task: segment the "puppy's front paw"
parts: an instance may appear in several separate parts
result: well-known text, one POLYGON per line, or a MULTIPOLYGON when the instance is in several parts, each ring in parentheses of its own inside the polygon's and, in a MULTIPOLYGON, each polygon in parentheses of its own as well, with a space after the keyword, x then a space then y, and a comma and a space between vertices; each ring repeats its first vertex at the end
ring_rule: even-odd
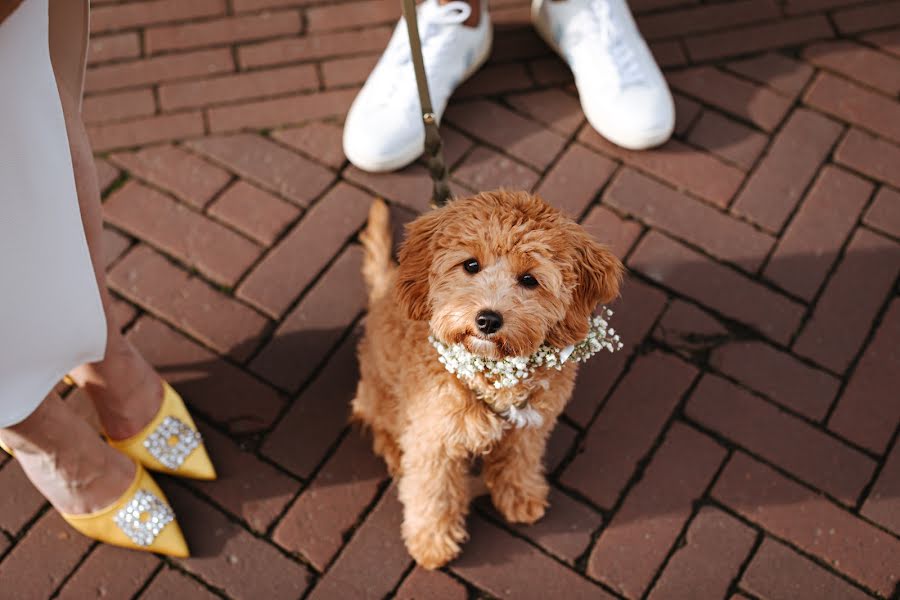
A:
POLYGON ((436 569, 446 564, 458 556, 460 552, 460 545, 467 537, 464 528, 450 528, 444 532, 437 529, 425 529, 409 534, 406 538, 406 546, 413 559, 422 567, 429 570, 436 569))
POLYGON ((543 517, 549 504, 547 498, 549 490, 545 482, 543 484, 530 487, 515 487, 508 485, 494 490, 492 494, 492 500, 495 507, 508 522, 515 523, 533 524, 543 517))

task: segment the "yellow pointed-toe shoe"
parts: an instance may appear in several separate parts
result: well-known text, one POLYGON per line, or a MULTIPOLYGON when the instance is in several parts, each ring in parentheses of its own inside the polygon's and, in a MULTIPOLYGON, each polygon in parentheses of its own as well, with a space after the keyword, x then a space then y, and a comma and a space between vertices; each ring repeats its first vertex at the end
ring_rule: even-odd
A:
POLYGON ((167 382, 163 381, 163 399, 158 413, 144 429, 132 437, 122 440, 107 439, 110 445, 136 460, 148 469, 177 476, 203 480, 216 480, 216 472, 203 443, 202 438, 181 397, 167 382))
POLYGON ((189 556, 188 547, 168 501, 161 489, 139 462, 135 461, 136 471, 134 481, 120 498, 109 506, 92 513, 75 515, 60 513, 64 520, 77 531, 90 538, 116 546, 184 558, 189 556))

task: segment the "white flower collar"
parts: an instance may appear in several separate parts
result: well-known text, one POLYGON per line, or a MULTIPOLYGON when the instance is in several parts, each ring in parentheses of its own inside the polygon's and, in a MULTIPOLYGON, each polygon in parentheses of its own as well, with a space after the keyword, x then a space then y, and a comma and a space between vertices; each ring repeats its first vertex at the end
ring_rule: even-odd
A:
POLYGON ((493 360, 478 356, 470 352, 460 343, 449 345, 437 340, 433 335, 428 338, 439 354, 439 360, 450 373, 454 374, 462 381, 473 380, 479 372, 497 389, 509 388, 515 386, 529 378, 540 368, 553 368, 560 371, 567 361, 584 362, 605 348, 611 353, 621 349, 623 345, 614 329, 610 327, 607 319, 613 315, 612 311, 604 307, 599 315, 591 318, 589 332, 584 340, 562 349, 556 348, 545 343, 532 355, 525 357, 509 357, 498 360, 493 360))

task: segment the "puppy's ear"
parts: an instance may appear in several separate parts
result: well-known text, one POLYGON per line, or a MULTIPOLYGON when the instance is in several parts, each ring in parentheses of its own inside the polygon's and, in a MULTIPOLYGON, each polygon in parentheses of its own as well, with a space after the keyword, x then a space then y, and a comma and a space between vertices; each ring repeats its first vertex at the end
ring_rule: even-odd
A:
POLYGON ((624 267, 618 258, 611 253, 607 247, 595 241, 586 233, 579 230, 574 236, 576 262, 575 269, 577 281, 572 300, 565 316, 549 333, 548 341, 551 345, 562 348, 580 341, 586 336, 589 329, 589 320, 598 305, 608 303, 618 297, 624 271, 624 267))
POLYGON ((406 226, 406 238, 399 248, 398 254, 399 264, 396 283, 396 299, 406 311, 411 320, 428 320, 431 316, 431 309, 429 301, 429 278, 431 265, 434 255, 433 241, 437 231, 443 222, 445 209, 437 209, 419 217, 406 226))

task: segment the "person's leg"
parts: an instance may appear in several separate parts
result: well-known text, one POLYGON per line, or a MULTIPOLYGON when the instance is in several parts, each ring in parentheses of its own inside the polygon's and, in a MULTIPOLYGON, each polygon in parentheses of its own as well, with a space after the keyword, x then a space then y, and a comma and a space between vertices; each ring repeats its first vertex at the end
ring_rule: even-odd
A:
POLYGON ((128 458, 106 445, 84 420, 80 418, 52 391, 38 408, 19 424, 0 430, 0 439, 14 454, 28 477, 42 494, 61 512, 69 514, 83 514, 93 512, 111 504, 125 492, 134 478, 135 466, 128 458))
MULTIPOLYGON (((464 2, 470 6, 472 13, 464 23, 462 24, 468 27, 477 27, 480 21, 481 9, 481 0, 458 0, 464 2)), ((440 0, 440 4, 444 5, 455 0, 440 0)))
POLYGON ((69 139, 81 216, 108 324, 106 353, 103 361, 82 365, 69 374, 79 387, 84 387, 93 401, 105 431, 112 439, 124 439, 137 433, 150 422, 159 409, 162 398, 162 385, 159 377, 148 363, 122 335, 118 324, 113 321, 110 296, 106 288, 102 242, 102 218, 99 187, 90 144, 73 94, 59 81, 60 94, 69 139))
MULTIPOLYGON (((131 459, 104 443, 96 432, 52 391, 33 412, 19 422, 0 430, 0 440, 14 453, 25 473, 43 495, 63 513, 84 514, 105 507, 120 498, 134 480, 135 466, 131 459)), ((101 282, 100 289, 106 316, 110 313, 110 303, 102 279, 100 204, 93 162, 75 98, 80 96, 87 27, 86 0, 80 4, 74 0, 59 0, 52 3, 50 13, 52 22, 55 8, 64 7, 65 15, 56 14, 57 33, 62 34, 57 45, 51 35, 50 50, 59 59, 58 72, 60 105, 55 110, 62 108, 70 141, 77 195, 92 256, 92 266, 101 282), (83 17, 82 27, 78 27, 78 14, 83 17)), ((127 398, 134 406, 102 400, 97 404, 105 423, 110 429, 131 433, 136 423, 140 429, 154 415, 160 401, 161 389, 150 392, 149 387, 160 384, 156 378, 141 386, 142 378, 149 379, 153 372, 125 342, 112 323, 108 330, 108 357, 97 369, 83 368, 82 380, 87 381, 97 371, 116 371, 101 380, 111 387, 126 389, 123 381, 130 381, 134 392, 127 398)), ((19 19, 19 27, 43 27, 41 13, 47 10, 47 2, 26 4, 31 11, 19 19)), ((31 47, 32 69, 47 68, 46 55, 31 47)), ((24 94, 47 91, 47 86, 34 83, 33 87, 18 91, 24 94)), ((32 32, 41 43, 47 43, 47 36, 37 31, 32 32)), ((20 45, 27 35, 7 39, 20 45)), ((41 98, 46 109, 49 98, 41 98)), ((61 167, 59 177, 66 176, 61 167)), ((46 144, 48 135, 40 138, 46 144)), ((97 351, 84 354, 97 356, 97 351)))
POLYGON ((162 397, 162 384, 154 371, 124 338, 112 317, 110 297, 106 289, 102 243, 102 212, 95 166, 90 145, 80 113, 89 35, 89 0, 49 0, 49 53, 64 116, 82 222, 107 323, 107 336, 104 360, 73 369, 70 375, 80 387, 84 387, 93 401, 106 432, 114 439, 127 438, 141 430, 158 411, 162 397))

